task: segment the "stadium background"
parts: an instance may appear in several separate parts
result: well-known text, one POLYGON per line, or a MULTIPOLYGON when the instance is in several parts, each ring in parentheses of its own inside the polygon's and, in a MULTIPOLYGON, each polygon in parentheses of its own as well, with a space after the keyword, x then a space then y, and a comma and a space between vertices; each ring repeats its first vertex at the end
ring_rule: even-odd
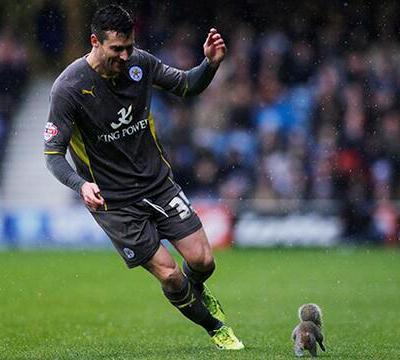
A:
POLYGON ((43 158, 43 129, 47 118, 49 90, 54 79, 68 63, 88 51, 89 19, 96 7, 109 1, 72 0, 52 1, 39 0, 21 1, 1 0, 0 9, 0 250, 0 360, 58 359, 294 359, 290 334, 297 321, 297 306, 313 301, 323 308, 327 353, 321 356, 338 359, 400 359, 399 330, 400 285, 399 256, 399 168, 400 110, 399 4, 394 1, 314 1, 297 3, 265 1, 120 1, 132 9, 136 17, 136 39, 139 46, 149 50, 169 64, 188 69, 202 59, 202 44, 208 29, 215 25, 225 37, 229 52, 211 86, 198 98, 182 100, 156 91, 152 105, 161 139, 168 151, 177 177, 200 213, 214 246, 234 246, 215 253, 218 269, 208 283, 226 309, 229 323, 247 347, 237 354, 217 352, 201 329, 190 325, 161 297, 159 286, 143 269, 128 272, 115 252, 102 248, 110 245, 74 193, 57 182, 45 168, 43 158))
MULTIPOLYGON (((138 46, 150 51, 169 64, 186 69, 198 64, 202 57, 202 43, 208 29, 215 25, 226 39, 229 52, 214 81, 204 94, 194 99, 183 100, 155 91, 152 107, 158 126, 158 133, 170 157, 176 177, 201 213, 216 245, 226 245, 232 238, 237 245, 330 245, 340 243, 365 243, 397 245, 399 236, 400 154, 400 107, 398 98, 400 87, 398 3, 394 1, 374 2, 352 1, 320 1, 297 4, 250 0, 239 2, 222 2, 203 1, 189 6, 183 1, 158 2, 152 1, 119 2, 132 10, 136 19, 136 39, 138 46)), ((44 168, 41 152, 41 134, 47 115, 49 87, 56 76, 67 64, 89 50, 88 43, 90 16, 101 1, 37 1, 24 2, 2 1, 0 7, 0 149, 1 153, 0 222, 1 243, 8 246, 105 244, 106 240, 82 209, 77 196, 57 183, 44 168)))

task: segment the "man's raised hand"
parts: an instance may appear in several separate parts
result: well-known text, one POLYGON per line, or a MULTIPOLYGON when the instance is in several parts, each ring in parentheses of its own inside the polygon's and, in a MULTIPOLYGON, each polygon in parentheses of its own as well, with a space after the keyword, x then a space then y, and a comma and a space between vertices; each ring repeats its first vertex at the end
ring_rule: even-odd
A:
POLYGON ((209 62, 212 66, 218 66, 225 56, 227 49, 223 39, 215 28, 210 28, 207 38, 203 46, 204 51, 204 55, 208 58, 209 62))

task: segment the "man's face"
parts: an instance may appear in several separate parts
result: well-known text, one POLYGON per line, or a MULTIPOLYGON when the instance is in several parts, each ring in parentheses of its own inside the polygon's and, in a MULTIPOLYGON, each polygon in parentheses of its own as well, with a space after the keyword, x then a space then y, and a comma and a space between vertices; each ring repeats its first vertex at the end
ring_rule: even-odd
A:
POLYGON ((102 43, 97 39, 95 35, 92 35, 92 46, 97 47, 98 51, 98 58, 100 65, 104 70, 107 74, 112 75, 120 73, 124 69, 126 61, 127 61, 133 50, 133 44, 134 42, 133 33, 128 37, 115 31, 106 31, 106 38, 102 43))

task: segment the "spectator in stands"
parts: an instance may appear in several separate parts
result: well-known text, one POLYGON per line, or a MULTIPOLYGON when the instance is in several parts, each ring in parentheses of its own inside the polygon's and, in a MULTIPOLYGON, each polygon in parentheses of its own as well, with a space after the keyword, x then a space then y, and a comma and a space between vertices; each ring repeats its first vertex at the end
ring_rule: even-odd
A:
POLYGON ((44 56, 44 61, 54 61, 59 60, 63 53, 66 41, 66 16, 62 11, 57 1, 51 0, 45 0, 42 5, 37 15, 36 21, 37 35, 37 39, 44 56))
POLYGON ((21 91, 26 84, 28 71, 27 58, 27 52, 22 40, 17 37, 15 32, 11 26, 7 24, 0 30, 0 91, 0 163, 1 165, 7 137, 10 127, 11 118, 14 114, 18 103, 22 97, 21 91))

